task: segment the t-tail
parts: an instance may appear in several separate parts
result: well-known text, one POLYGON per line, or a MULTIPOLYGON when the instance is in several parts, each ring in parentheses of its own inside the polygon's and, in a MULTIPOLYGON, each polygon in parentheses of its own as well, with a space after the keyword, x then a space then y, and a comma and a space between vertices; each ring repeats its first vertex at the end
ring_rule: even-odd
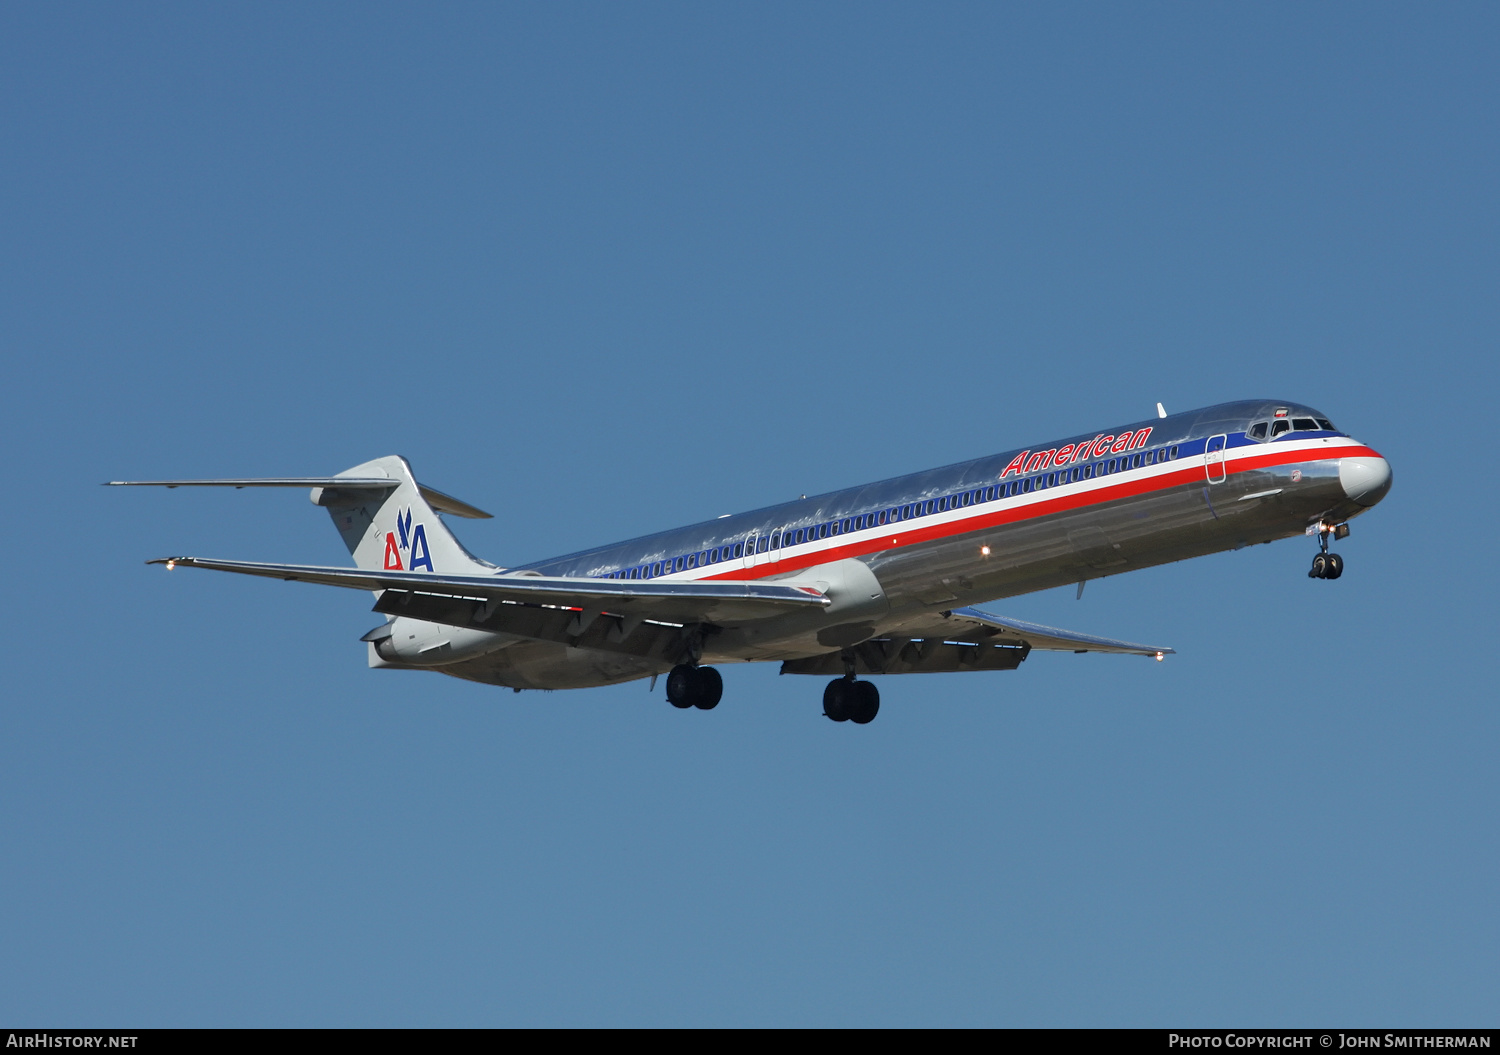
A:
POLYGON ((386 456, 359 465, 331 477, 234 478, 191 480, 110 481, 117 486, 309 487, 312 503, 326 508, 358 568, 373 571, 425 572, 441 575, 488 574, 496 567, 474 556, 459 542, 439 516, 439 512, 467 518, 489 518, 491 514, 417 482, 405 457, 386 456))

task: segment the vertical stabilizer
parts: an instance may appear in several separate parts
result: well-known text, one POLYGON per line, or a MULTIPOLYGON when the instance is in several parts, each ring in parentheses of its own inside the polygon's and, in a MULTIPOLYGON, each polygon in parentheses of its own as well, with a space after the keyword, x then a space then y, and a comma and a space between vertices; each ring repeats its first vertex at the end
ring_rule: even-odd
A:
POLYGON ((449 497, 419 486, 405 458, 391 455, 366 462, 337 475, 361 482, 346 489, 333 484, 313 488, 310 496, 314 504, 327 508, 357 567, 361 569, 426 572, 437 574, 486 574, 497 569, 469 553, 453 535, 429 501, 429 495, 442 507, 466 515, 485 515, 449 497), (391 488, 371 487, 367 481, 383 476, 391 481, 391 488))

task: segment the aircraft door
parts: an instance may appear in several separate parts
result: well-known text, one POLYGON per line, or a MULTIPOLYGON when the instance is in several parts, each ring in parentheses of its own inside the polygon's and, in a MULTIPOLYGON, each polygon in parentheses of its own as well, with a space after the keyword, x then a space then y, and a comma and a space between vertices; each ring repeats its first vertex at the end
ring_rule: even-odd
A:
POLYGON ((759 541, 758 534, 752 534, 746 539, 743 561, 743 568, 748 569, 754 567, 759 559, 756 554, 757 545, 759 541))
POLYGON ((1205 467, 1208 483, 1221 483, 1226 479, 1225 450, 1227 439, 1227 435, 1222 434, 1209 437, 1206 448, 1205 467))

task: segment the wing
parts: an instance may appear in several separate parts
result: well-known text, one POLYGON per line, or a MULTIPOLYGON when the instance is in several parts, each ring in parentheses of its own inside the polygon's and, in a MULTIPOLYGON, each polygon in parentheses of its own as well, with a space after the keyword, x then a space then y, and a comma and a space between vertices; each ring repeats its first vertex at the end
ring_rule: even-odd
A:
POLYGON ((1066 630, 999 616, 973 608, 958 608, 900 626, 902 633, 918 637, 942 636, 972 641, 1001 638, 1010 643, 1025 643, 1032 649, 1080 652, 1101 652, 1139 655, 1155 658, 1175 652, 1170 648, 1144 645, 1066 630))
POLYGON ((608 615, 627 621, 649 620, 682 625, 698 623, 721 624, 768 618, 798 610, 826 607, 831 601, 815 588, 751 582, 657 582, 529 576, 438 576, 422 573, 175 557, 147 562, 171 567, 192 567, 377 592, 381 594, 375 610, 460 625, 517 633, 524 632, 504 625, 507 608, 523 607, 562 611, 577 621, 608 615))
MULTIPOLYGON (((1015 669, 1033 649, 1081 652, 1105 652, 1147 656, 1160 659, 1174 649, 1148 646, 1001 617, 972 608, 960 608, 918 618, 852 648, 856 674, 925 673, 1015 669)), ((837 675, 847 673, 842 651, 782 663, 782 673, 837 675)))

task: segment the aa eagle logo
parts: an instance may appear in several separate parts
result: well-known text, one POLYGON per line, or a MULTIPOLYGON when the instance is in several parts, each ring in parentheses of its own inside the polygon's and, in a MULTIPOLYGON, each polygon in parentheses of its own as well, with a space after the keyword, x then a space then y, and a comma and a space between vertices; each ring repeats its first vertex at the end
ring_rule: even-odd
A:
POLYGON ((430 572, 434 570, 429 551, 424 525, 419 523, 413 527, 411 512, 409 506, 396 517, 397 532, 387 532, 384 556, 384 571, 414 571, 423 568, 430 572), (403 565, 403 553, 407 557, 403 565))

